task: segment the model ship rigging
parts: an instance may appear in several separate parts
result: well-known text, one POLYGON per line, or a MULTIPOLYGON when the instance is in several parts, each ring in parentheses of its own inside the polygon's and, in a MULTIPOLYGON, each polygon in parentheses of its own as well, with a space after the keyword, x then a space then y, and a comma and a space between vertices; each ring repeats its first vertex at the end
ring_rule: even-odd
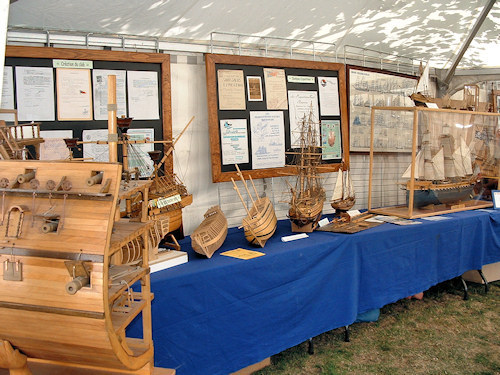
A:
POLYGON ((313 118, 312 109, 307 117, 306 114, 299 122, 300 128, 298 134, 298 148, 293 152, 287 152, 288 155, 292 155, 292 159, 291 166, 296 169, 297 174, 296 181, 294 186, 290 185, 291 199, 289 203, 290 206, 288 215, 291 221, 293 232, 312 232, 317 226, 318 221, 321 219, 325 194, 318 171, 321 161, 322 154, 319 139, 319 124, 313 118))

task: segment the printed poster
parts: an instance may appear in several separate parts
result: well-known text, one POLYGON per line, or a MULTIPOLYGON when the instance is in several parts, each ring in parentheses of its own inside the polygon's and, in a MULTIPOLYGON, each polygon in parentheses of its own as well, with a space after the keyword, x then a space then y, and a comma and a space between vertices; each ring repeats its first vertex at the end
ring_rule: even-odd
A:
MULTIPOLYGON (((309 118, 310 114, 312 114, 312 120, 319 123, 318 97, 316 91, 288 91, 289 100, 290 132, 291 147, 298 147, 300 134, 301 121, 309 118)), ((318 139, 318 145, 319 143, 319 128, 317 129, 318 139)))
POLYGON ((243 70, 227 70, 221 69, 217 71, 218 79, 218 87, 219 109, 222 110, 245 110, 246 108, 245 94, 244 77, 243 70))
POLYGON ((250 114, 252 157, 252 169, 273 168, 285 166, 285 147, 284 124, 283 111, 251 111, 250 114))
POLYGON ((287 91, 285 73, 285 69, 263 68, 266 94, 266 102, 268 110, 275 109, 281 109, 285 110, 288 109, 287 95, 287 91))
POLYGON ((340 120, 322 120, 321 123, 322 150, 322 160, 341 159, 342 157, 342 152, 341 131, 340 120))
POLYGON ((321 113, 322 116, 340 116, 339 98, 339 94, 338 81, 337 77, 318 77, 319 96, 321 113))
POLYGON ((246 119, 229 119, 227 120, 220 120, 221 147, 222 151, 222 165, 240 164, 249 163, 248 140, 248 127, 246 119))

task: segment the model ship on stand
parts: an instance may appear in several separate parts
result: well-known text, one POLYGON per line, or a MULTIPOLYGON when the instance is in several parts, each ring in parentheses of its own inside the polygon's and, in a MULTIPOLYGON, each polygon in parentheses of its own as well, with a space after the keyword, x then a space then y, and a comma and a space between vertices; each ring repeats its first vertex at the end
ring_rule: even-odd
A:
POLYGON ((344 214, 354 206, 355 202, 355 195, 349 170, 345 170, 339 169, 335 186, 330 203, 332 207, 341 215, 344 214))
POLYGON ((227 235, 228 225, 226 217, 218 205, 209 209, 204 215, 205 218, 201 224, 195 229, 191 235, 192 248, 199 254, 204 255, 208 258, 211 258, 213 254, 217 251, 224 242, 227 235))
POLYGON ((322 155, 319 140, 319 124, 313 118, 312 109, 308 116, 304 115, 303 119, 299 122, 300 126, 298 137, 298 148, 293 152, 286 153, 293 156, 292 165, 297 171, 297 176, 295 186, 290 185, 291 197, 288 217, 290 218, 293 232, 312 232, 317 226, 318 221, 321 219, 325 196, 318 170, 321 163, 321 159, 322 155))
POLYGON ((233 178, 231 178, 234 188, 237 192, 240 199, 248 215, 243 220, 243 226, 246 239, 252 245, 264 247, 266 242, 275 233, 277 226, 277 220, 274 208, 268 197, 259 197, 251 176, 249 176, 256 198, 253 199, 247 184, 238 166, 236 165, 237 172, 247 192, 249 198, 252 202, 252 206, 249 210, 233 178))
MULTIPOLYGON (((430 131, 425 131, 422 136, 422 146, 415 158, 414 183, 414 207, 419 208, 430 205, 436 205, 445 204, 450 205, 465 201, 470 200, 477 177, 473 172, 472 166, 471 151, 462 136, 457 140, 449 133, 449 125, 444 125, 443 133, 439 138, 439 148, 433 152, 431 148, 430 131)), ((405 172, 402 177, 411 178, 411 164, 405 172)), ((405 186, 409 189, 410 180, 405 186)), ((407 200, 410 195, 407 190, 407 200)))

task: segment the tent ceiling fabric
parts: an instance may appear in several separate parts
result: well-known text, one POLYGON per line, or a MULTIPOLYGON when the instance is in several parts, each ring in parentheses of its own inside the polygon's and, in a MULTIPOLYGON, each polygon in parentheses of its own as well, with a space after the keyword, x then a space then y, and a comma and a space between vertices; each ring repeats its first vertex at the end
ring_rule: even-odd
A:
MULTIPOLYGON (((178 38, 188 40, 208 40, 214 31, 309 40, 336 44, 337 51, 342 55, 343 45, 362 47, 431 62, 436 68, 447 68, 469 33, 488 0, 355 0, 347 2, 338 0, 286 1, 252 0, 219 1, 215 0, 95 0, 79 1, 57 0, 18 0, 10 5, 9 27, 23 27, 47 30, 66 30, 85 32, 178 38)), ((500 3, 496 2, 460 63, 459 68, 500 66, 500 3)))

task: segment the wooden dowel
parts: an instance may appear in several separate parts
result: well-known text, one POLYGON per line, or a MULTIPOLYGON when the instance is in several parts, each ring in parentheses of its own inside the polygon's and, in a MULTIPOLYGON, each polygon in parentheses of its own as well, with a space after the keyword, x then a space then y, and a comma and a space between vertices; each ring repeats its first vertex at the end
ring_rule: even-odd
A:
POLYGON ((233 182, 233 187, 237 192, 240 199, 248 215, 250 216, 250 213, 238 188, 233 178, 231 178, 232 184, 233 182))

